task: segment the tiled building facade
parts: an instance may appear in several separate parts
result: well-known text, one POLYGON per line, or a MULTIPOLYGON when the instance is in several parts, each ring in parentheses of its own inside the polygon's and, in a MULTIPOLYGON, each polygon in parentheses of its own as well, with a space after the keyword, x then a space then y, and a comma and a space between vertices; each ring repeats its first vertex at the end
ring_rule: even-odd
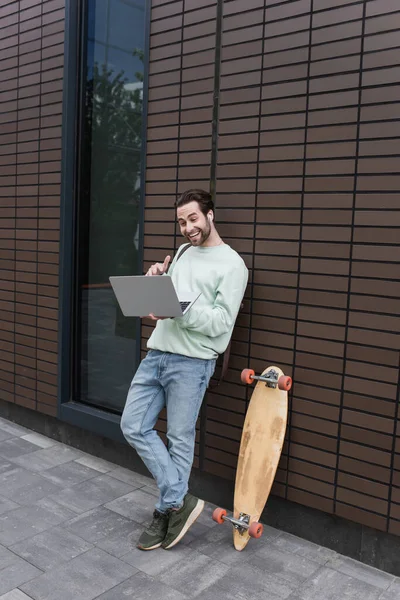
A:
MULTIPOLYGON (((113 304, 106 276, 136 268, 137 274, 176 249, 182 240, 174 222, 174 198, 187 187, 201 187, 215 192, 217 228, 224 239, 242 255, 250 271, 250 281, 234 334, 227 380, 207 394, 199 422, 195 465, 201 474, 216 476, 220 482, 233 481, 243 421, 251 391, 240 384, 240 370, 248 365, 260 371, 268 364, 277 364, 294 379, 286 440, 273 491, 274 496, 396 536, 400 535, 400 431, 398 427, 400 334, 400 204, 399 200, 400 110, 400 6, 393 0, 228 0, 185 0, 121 3, 133 10, 130 31, 143 29, 142 39, 125 48, 120 2, 109 0, 105 14, 91 12, 92 2, 53 0, 4 0, 0 9, 0 250, 1 254, 0 325, 1 349, 0 400, 71 422, 60 405, 85 406, 80 412, 117 424, 126 387, 152 328, 149 323, 127 324, 113 304), (126 362, 120 375, 112 369, 102 378, 113 355, 126 362), (116 77, 118 68, 129 75, 122 92, 116 77), (66 398, 59 371, 71 382, 66 398), (124 249, 134 238, 134 247, 128 257, 124 249), (127 192, 131 171, 137 183, 127 192), (69 37, 64 57, 64 28, 69 37), (118 238, 126 221, 130 229, 118 238)), ((166 430, 163 417, 158 430, 166 430)))

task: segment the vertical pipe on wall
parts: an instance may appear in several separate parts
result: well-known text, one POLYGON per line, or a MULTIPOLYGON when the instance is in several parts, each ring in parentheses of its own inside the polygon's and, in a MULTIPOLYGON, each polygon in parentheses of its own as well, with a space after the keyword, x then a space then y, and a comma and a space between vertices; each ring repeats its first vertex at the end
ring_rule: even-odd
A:
MULTIPOLYGON (((254 203, 254 210, 252 250, 252 257, 250 277, 249 282, 250 286, 249 315, 249 334, 248 341, 247 364, 250 365, 251 361, 251 350, 252 336, 253 314, 254 288, 254 270, 256 249, 257 227, 257 212, 259 188, 260 157, 261 137, 262 110, 263 88, 263 74, 265 55, 265 35, 267 24, 267 5, 266 0, 264 0, 263 13, 262 46, 261 44, 261 73, 260 77, 259 98, 258 126, 257 143, 256 174, 255 198, 254 203)), ((252 394, 252 389, 247 385, 246 394, 246 410, 252 394)))
MULTIPOLYGON (((184 24, 185 4, 185 0, 182 0, 182 15, 181 28, 180 51, 180 57, 179 89, 178 110, 178 119, 177 128, 178 132, 177 145, 176 177, 175 199, 177 199, 179 192, 179 174, 181 138, 182 95, 183 75, 183 60, 184 24)), ((173 217, 174 221, 174 253, 176 253, 177 247, 177 229, 175 221, 175 213, 173 217)))
POLYGON ((395 465, 396 453, 397 439, 400 434, 399 422, 400 416, 400 361, 399 359, 398 372, 397 390, 396 399, 396 407, 394 419, 393 430, 393 436, 391 452, 390 471, 390 475, 388 497, 388 507, 387 516, 386 531, 392 533, 390 530, 391 508, 393 490, 395 471, 395 465))
POLYGON ((339 469, 341 434, 343 416, 344 396, 344 389, 346 373, 347 348, 348 340, 349 321, 351 298, 351 286, 353 259, 355 216, 357 188, 359 154, 360 150, 360 127, 361 113, 363 64, 367 1, 364 0, 363 5, 360 58, 358 96, 357 120, 355 158, 354 180, 352 210, 350 244, 350 249, 348 279, 345 329, 343 363, 343 370, 341 380, 341 386, 338 425, 335 471, 333 505, 333 514, 337 513, 337 496, 339 469))
POLYGON ((296 374, 296 359, 298 326, 298 320, 300 297, 300 285, 301 263, 302 250, 303 228, 304 205, 305 187, 307 160, 306 162, 307 150, 309 111, 310 83, 311 52, 312 44, 313 20, 314 0, 310 0, 310 15, 309 32, 308 49, 307 68, 306 101, 304 131, 304 148, 300 212, 299 241, 297 268, 297 282, 295 306, 293 343, 293 365, 292 374, 294 385, 289 395, 289 405, 287 427, 287 437, 288 441, 287 452, 285 489, 285 498, 288 498, 290 463, 292 416, 292 405, 293 391, 295 391, 296 374))
POLYGON ((213 198, 214 202, 216 202, 216 183, 217 171, 218 149, 219 119, 220 93, 221 67, 222 43, 222 31, 223 9, 223 0, 217 0, 216 31, 215 56, 214 82, 213 103, 212 128, 211 168, 210 173, 210 192, 213 198))
MULTIPOLYGON (((215 204, 217 203, 216 194, 216 186, 218 147, 219 113, 220 95, 221 64, 222 42, 223 0, 217 0, 216 29, 215 54, 214 77, 213 103, 212 124, 212 137, 210 179, 210 192, 215 204)), ((200 415, 200 432, 199 455, 199 469, 203 470, 204 465, 206 441, 207 409, 207 391, 206 396, 202 404, 200 415)))

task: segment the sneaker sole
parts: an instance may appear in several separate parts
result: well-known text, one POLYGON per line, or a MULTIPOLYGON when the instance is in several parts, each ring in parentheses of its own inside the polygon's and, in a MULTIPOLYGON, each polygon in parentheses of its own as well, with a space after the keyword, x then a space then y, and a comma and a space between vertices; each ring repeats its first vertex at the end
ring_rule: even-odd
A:
POLYGON ((162 546, 162 542, 159 543, 153 546, 149 547, 145 547, 138 545, 136 547, 141 550, 144 551, 148 551, 156 549, 162 546))
POLYGON ((173 547, 181 540, 188 530, 194 523, 198 518, 203 510, 205 505, 204 501, 199 499, 197 504, 190 515, 183 528, 179 534, 176 539, 167 546, 162 546, 165 551, 173 547))

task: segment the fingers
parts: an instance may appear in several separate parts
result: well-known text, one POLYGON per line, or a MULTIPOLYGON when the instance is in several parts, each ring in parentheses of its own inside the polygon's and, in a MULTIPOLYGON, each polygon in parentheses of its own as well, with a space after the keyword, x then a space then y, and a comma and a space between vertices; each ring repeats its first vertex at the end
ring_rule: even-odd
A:
POLYGON ((146 276, 152 276, 159 275, 159 273, 160 263, 156 263, 150 267, 146 274, 146 276))
POLYGON ((171 259, 172 258, 168 255, 165 259, 163 263, 156 263, 150 267, 146 274, 146 276, 152 276, 161 275, 167 271, 169 263, 171 259))
POLYGON ((157 317, 153 314, 151 312, 148 316, 148 318, 149 318, 154 321, 164 320, 168 318, 169 317, 157 317))
POLYGON ((165 259, 162 266, 162 273, 165 273, 167 271, 169 263, 171 259, 172 258, 168 255, 165 259))
POLYGON ((151 266, 150 269, 150 276, 155 276, 159 274, 160 263, 159 265, 159 263, 155 263, 157 264, 151 266))

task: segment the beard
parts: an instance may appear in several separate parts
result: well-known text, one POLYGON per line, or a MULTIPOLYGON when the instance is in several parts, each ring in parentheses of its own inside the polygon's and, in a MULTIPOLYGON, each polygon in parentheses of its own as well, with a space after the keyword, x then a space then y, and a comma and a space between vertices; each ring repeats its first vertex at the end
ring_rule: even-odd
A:
POLYGON ((209 222, 206 222, 205 226, 202 228, 196 228, 196 233, 198 232, 199 234, 194 240, 187 235, 185 236, 190 243, 194 246, 199 246, 203 244, 209 237, 211 233, 211 226, 209 222))

